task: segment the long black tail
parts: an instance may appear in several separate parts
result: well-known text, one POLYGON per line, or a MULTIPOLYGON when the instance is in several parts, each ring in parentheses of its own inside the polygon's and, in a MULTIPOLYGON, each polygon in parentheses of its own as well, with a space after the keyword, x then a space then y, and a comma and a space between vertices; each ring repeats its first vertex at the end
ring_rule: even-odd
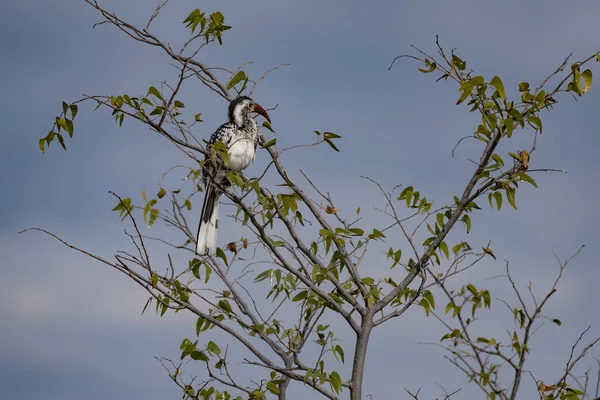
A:
POLYGON ((218 191, 214 186, 209 184, 207 187, 200 220, 197 237, 197 242, 196 253, 202 255, 203 255, 216 250, 216 244, 218 225, 219 195, 218 191))

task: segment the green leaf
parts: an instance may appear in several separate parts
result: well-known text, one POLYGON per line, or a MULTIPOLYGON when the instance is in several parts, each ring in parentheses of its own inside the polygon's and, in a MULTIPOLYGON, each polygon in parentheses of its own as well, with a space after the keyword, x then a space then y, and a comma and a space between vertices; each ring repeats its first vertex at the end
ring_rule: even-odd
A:
POLYGON ((270 392, 276 395, 279 395, 280 393, 280 392, 279 388, 275 382, 271 381, 270 381, 266 383, 266 387, 268 390, 270 392))
POLYGON ((69 106, 70 111, 71 111, 72 118, 73 120, 76 116, 78 112, 78 106, 75 104, 73 104, 69 106))
POLYGON ((337 345, 334 348, 334 355, 337 353, 339 356, 343 364, 344 362, 344 352, 341 346, 337 345))
POLYGON ((436 220, 439 226, 442 227, 444 226, 444 214, 440 213, 439 212, 436 216, 436 220))
POLYGON ((471 220, 469 216, 465 214, 462 218, 462 222, 466 225, 465 226, 467 233, 469 233, 471 229, 471 220))
POLYGON ((46 139, 44 138, 43 138, 39 140, 39 147, 43 155, 45 153, 45 149, 44 148, 46 139))
POLYGON ((474 87, 473 83, 469 81, 465 82, 466 83, 470 83, 470 85, 465 86, 463 90, 462 87, 463 87, 461 84, 461 89, 458 90, 462 90, 462 94, 456 104, 458 105, 462 103, 472 92, 474 87))
POLYGON ((503 160, 498 154, 494 153, 492 156, 492 157, 500 166, 504 166, 504 162, 503 160))
POLYGON ((581 96, 581 91, 579 86, 573 82, 569 82, 569 83, 567 86, 567 90, 570 91, 571 91, 581 96))
POLYGON ((159 99, 162 100, 162 96, 158 90, 154 86, 150 86, 148 90, 148 95, 153 95, 159 99))
POLYGON ((205 281, 203 282, 208 283, 209 280, 212 272, 212 270, 208 264, 206 262, 205 265, 205 281))
POLYGON ((431 308, 435 309, 435 303, 434 298, 432 294, 429 290, 425 290, 422 295, 424 299, 426 299, 431 306, 431 308))
POLYGON ((167 193, 167 191, 163 188, 161 188, 158 193, 157 196, 160 199, 166 195, 167 193))
POLYGON ((586 69, 581 75, 583 77, 584 81, 584 87, 582 92, 585 93, 590 89, 592 82, 592 72, 590 69, 586 69))
POLYGON ((457 69, 461 71, 465 69, 466 67, 466 62, 464 61, 454 54, 452 54, 452 62, 451 60, 452 65, 456 67, 457 69))
POLYGON ((503 193, 496 191, 498 192, 494 192, 493 197, 495 198, 497 205, 498 212, 501 208, 503 199, 502 194, 503 193))
POLYGON ((201 118, 201 113, 197 113, 194 117, 195 121, 199 122, 203 122, 203 120, 201 118))
POLYGON ((452 250, 455 255, 456 254, 461 250, 464 245, 464 242, 462 242, 452 247, 452 250))
POLYGON ((424 297, 419 303, 420 306, 425 310, 426 316, 428 316, 430 312, 430 304, 424 297))
POLYGON ((440 243, 439 247, 444 254, 447 259, 449 259, 449 253, 448 246, 445 242, 441 242, 443 243, 440 243))
MULTIPOLYGON (((275 132, 272 127, 270 123, 267 121, 263 121, 262 126, 264 127, 273 133, 275 133, 275 132)), ((269 146, 265 146, 265 148, 267 147, 269 146)))
POLYGON ((342 388, 342 382, 341 378, 337 372, 333 371, 329 376, 330 385, 335 392, 339 394, 341 392, 342 388))
POLYGON ((558 319, 552 319, 552 322, 559 326, 563 325, 562 324, 562 322, 558 319))
POLYGON ((300 301, 306 299, 308 295, 308 291, 306 290, 304 290, 300 292, 293 297, 292 300, 294 302, 300 301))
POLYGON ((264 280, 270 277, 272 269, 269 269, 265 271, 264 271, 255 277, 254 282, 259 282, 264 280))
POLYGON ((244 71, 238 71, 232 78, 228 84, 227 83, 226 89, 229 90, 233 88, 235 86, 242 81, 248 80, 247 79, 247 77, 244 71))
POLYGON ((217 247, 216 252, 216 256, 222 259, 226 266, 228 266, 228 262, 225 254, 223 250, 219 247, 217 247))
POLYGON ((184 103, 178 100, 175 100, 174 102, 174 106, 178 108, 185 108, 184 103))
POLYGON ((330 139, 324 139, 325 142, 332 148, 336 151, 339 152, 339 150, 335 145, 330 139))
POLYGON ((522 171, 519 175, 519 178, 523 181, 530 183, 532 185, 537 188, 538 187, 537 184, 533 178, 527 174, 523 172, 522 171))
POLYGON ((63 129, 64 130, 68 130, 67 123, 65 118, 57 118, 56 121, 56 123, 58 127, 63 129))
POLYGON ((373 229, 373 232, 370 234, 368 236, 369 239, 380 239, 385 238, 385 235, 383 233, 376 229, 373 229))
POLYGON ((201 279, 199 268, 200 267, 202 263, 199 259, 195 258, 189 262, 189 267, 191 270, 193 274, 197 279, 201 279))
POLYGON ((222 352, 218 345, 215 343, 211 341, 209 341, 207 345, 207 349, 212 353, 218 355, 220 355, 222 352))
POLYGON ((223 299, 218 302, 218 306, 222 309, 228 313, 232 313, 233 312, 232 308, 230 304, 226 299, 223 299))
POLYGON ((64 138, 62 134, 58 133, 57 132, 56 136, 58 139, 59 143, 64 150, 66 150, 66 147, 64 142, 64 138))
POLYGON ((210 359, 204 354, 206 353, 196 350, 191 353, 190 352, 190 357, 194 360, 207 362, 210 359))
POLYGON ((150 216, 148 224, 149 227, 153 225, 154 223, 158 218, 160 213, 158 209, 154 208, 153 207, 150 211, 150 216))
POLYGON ((502 101, 506 101, 505 91, 504 86, 501 80, 498 76, 494 76, 490 82, 491 85, 495 87, 502 101))
POLYGON ((530 86, 528 82, 521 82, 518 84, 518 88, 520 92, 528 91, 530 86))
POLYGON ((471 79, 471 80, 474 84, 479 86, 484 84, 485 82, 484 77, 482 76, 476 76, 471 79))
POLYGON ((437 65, 435 62, 432 62, 426 59, 424 63, 427 68, 427 69, 418 68, 418 70, 424 73, 430 73, 434 71, 436 69, 437 65))
POLYGON ((267 148, 275 145, 277 140, 275 139, 273 139, 269 141, 262 146, 262 148, 267 148))
POLYGON ((144 308, 143 309, 141 314, 143 315, 147 308, 151 303, 153 299, 153 297, 150 297, 145 304, 144 308))
POLYGON ((540 132, 540 135, 542 132, 542 123, 539 117, 535 116, 529 116, 528 120, 529 122, 536 130, 540 132))
POLYGON ((505 135, 510 138, 511 137, 514 130, 514 120, 510 117, 505 120, 504 119, 505 131, 505 135))
POLYGON ((451 302, 449 302, 446 307, 445 310, 444 315, 447 315, 449 311, 453 309, 454 308, 454 304, 451 302))
POLYGON ((515 189, 513 188, 507 188, 505 192, 506 192, 506 197, 509 204, 516 210, 517 210, 516 204, 515 201, 515 189))

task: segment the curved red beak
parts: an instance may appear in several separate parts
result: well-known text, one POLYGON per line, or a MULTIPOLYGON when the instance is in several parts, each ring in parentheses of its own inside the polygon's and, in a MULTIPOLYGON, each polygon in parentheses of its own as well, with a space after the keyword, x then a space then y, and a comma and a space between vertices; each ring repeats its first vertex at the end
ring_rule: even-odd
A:
POLYGON ((254 112, 255 112, 261 115, 270 123, 271 123, 270 117, 269 116, 262 106, 259 106, 261 105, 255 103, 253 106, 251 111, 254 112))

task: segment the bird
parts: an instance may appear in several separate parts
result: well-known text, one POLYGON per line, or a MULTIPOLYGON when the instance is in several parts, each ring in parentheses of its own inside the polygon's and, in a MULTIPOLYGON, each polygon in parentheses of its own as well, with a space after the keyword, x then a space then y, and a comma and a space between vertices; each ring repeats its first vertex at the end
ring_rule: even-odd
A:
POLYGON ((203 170, 203 180, 206 192, 201 213, 197 236, 196 253, 203 256, 216 249, 216 244, 218 225, 219 197, 223 194, 219 186, 227 188, 230 184, 226 176, 229 171, 239 172, 247 168, 254 160, 259 137, 258 123, 250 116, 250 113, 258 113, 271 123, 270 117, 263 107, 256 103, 249 96, 239 96, 230 102, 228 109, 228 121, 220 126, 212 135, 206 148, 209 153, 211 146, 218 142, 222 142, 227 149, 228 161, 226 166, 221 157, 207 157, 203 170))

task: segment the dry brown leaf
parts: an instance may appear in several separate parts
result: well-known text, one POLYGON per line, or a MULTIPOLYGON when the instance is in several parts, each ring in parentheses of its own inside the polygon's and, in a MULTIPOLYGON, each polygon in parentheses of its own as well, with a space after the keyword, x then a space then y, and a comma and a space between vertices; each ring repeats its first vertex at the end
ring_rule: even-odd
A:
POLYGON ((529 165, 529 158, 530 156, 528 150, 523 149, 519 154, 521 159, 522 166, 523 164, 524 169, 527 169, 529 165))
POLYGON ((548 386, 543 383, 544 382, 540 382, 538 386, 538 387, 541 392, 547 392, 556 390, 558 388, 554 385, 548 386))
POLYGON ((325 212, 328 214, 333 214, 338 212, 339 210, 339 209, 328 205, 327 207, 326 205, 325 212))
POLYGON ((231 242, 227 244, 227 250, 231 251, 232 253, 237 254, 237 247, 235 242, 231 242))
POLYGON ((483 251, 487 254, 491 256, 495 259, 496 259, 496 257, 493 252, 489 247, 482 247, 483 251))

